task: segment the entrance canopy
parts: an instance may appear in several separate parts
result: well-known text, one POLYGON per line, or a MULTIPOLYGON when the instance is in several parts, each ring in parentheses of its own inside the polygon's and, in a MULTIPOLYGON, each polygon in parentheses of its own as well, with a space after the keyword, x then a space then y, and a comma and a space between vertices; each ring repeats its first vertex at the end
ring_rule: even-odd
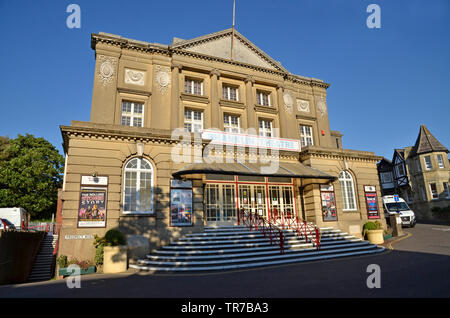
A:
POLYGON ((233 163, 197 163, 191 164, 173 173, 173 177, 177 178, 188 175, 195 174, 221 174, 230 175, 253 176, 269 176, 278 177, 301 178, 323 179, 334 180, 337 178, 317 169, 306 166, 298 162, 294 163, 284 162, 280 162, 278 168, 272 173, 264 172, 269 170, 270 166, 259 163, 241 163, 235 162, 233 163))

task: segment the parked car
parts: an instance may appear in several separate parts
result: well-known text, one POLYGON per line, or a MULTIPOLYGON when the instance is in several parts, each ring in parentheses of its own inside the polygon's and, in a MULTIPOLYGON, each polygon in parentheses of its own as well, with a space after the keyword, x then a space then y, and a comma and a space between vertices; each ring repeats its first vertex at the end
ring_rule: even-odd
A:
POLYGON ((383 196, 382 198, 385 217, 389 219, 391 215, 399 214, 400 218, 401 218, 402 226, 414 227, 416 223, 416 219, 414 213, 410 208, 406 202, 400 197, 398 197, 398 201, 395 200, 394 195, 389 195, 387 196, 383 196))
POLYGON ((28 214, 26 210, 22 208, 18 207, 13 207, 11 208, 0 208, 0 218, 2 218, 6 219, 12 223, 15 227, 17 229, 23 230, 27 230, 28 228, 28 214))
POLYGON ((6 219, 2 218, 0 218, 0 230, 14 230, 16 229, 14 225, 6 219))

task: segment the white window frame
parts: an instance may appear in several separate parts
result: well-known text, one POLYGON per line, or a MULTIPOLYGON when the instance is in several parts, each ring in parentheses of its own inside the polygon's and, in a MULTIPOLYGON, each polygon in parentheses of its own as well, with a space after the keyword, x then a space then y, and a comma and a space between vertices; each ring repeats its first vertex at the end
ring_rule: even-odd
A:
POLYGON ((273 125, 272 120, 264 119, 259 119, 258 122, 258 134, 259 136, 268 137, 273 137, 273 125), (261 124, 262 122, 262 126, 261 128, 261 124))
POLYGON ((240 116, 236 115, 228 114, 224 114, 223 125, 224 123, 224 130, 225 132, 240 133, 241 129, 240 128, 240 116), (233 125, 232 122, 232 118, 237 118, 237 126, 233 125))
POLYGON ((256 94, 257 104, 262 106, 271 107, 271 96, 270 92, 260 90, 256 90, 256 94), (264 103, 264 97, 267 97, 267 104, 264 103))
POLYGON ((231 85, 223 84, 222 87, 222 98, 226 100, 235 101, 239 101, 239 87, 238 87, 231 85), (231 89, 234 89, 236 92, 236 99, 232 99, 231 96, 231 89), (224 94, 224 89, 226 89, 226 94, 224 94))
POLYGON ((441 169, 445 168, 443 157, 441 154, 437 154, 437 157, 438 167, 441 169))
POLYGON ((313 127, 308 125, 304 125, 300 124, 300 132, 301 146, 303 147, 312 146, 314 145, 313 128, 313 127), (308 129, 309 131, 309 132, 307 131, 308 129))
POLYGON ((431 199, 434 200, 439 199, 439 194, 437 188, 437 183, 435 182, 431 182, 430 181, 429 186, 431 197, 431 199), (432 188, 432 184, 434 184, 435 188, 435 193, 434 193, 432 188))
POLYGON ((185 109, 184 118, 184 129, 192 133, 196 132, 195 128, 195 125, 200 125, 201 127, 197 132, 201 132, 203 129, 204 128, 203 123, 203 119, 204 119, 203 115, 203 111, 199 110, 191 109, 185 109), (196 119, 194 119, 194 114, 196 113, 200 113, 201 120, 196 119), (186 124, 190 124, 191 128, 189 131, 185 126, 186 124), (190 118, 186 118, 186 112, 190 112, 190 118))
POLYGON ((450 189, 448 183, 449 182, 443 182, 443 186, 444 192, 447 192, 447 194, 446 198, 449 199, 450 197, 450 189))
POLYGON ((431 156, 424 156, 425 168, 427 170, 431 170, 433 169, 431 160, 431 156), (429 163, 427 163, 427 158, 429 159, 429 163))
POLYGON ((120 125, 124 126, 135 127, 144 127, 144 121, 145 103, 141 102, 135 102, 127 100, 122 100, 121 109, 120 125), (124 112, 123 108, 125 103, 130 103, 131 105, 131 112, 124 112), (122 118, 126 116, 130 118, 130 125, 127 125, 123 123, 122 118), (142 108, 142 112, 140 113, 135 113, 135 106, 139 104, 142 108), (137 119, 141 119, 141 125, 139 126, 134 126, 134 121, 135 117, 137 119))
POLYGON ((126 162, 123 174, 123 214, 154 214, 154 204, 153 200, 154 182, 154 171, 153 166, 150 161, 144 158, 136 157, 132 158, 126 162), (127 175, 127 172, 136 172, 136 181, 135 185, 136 193, 136 211, 129 211, 125 210, 126 205, 126 187, 127 183, 126 179, 127 175), (145 173, 151 173, 150 186, 150 210, 146 211, 139 209, 140 205, 141 173, 145 173), (138 161, 137 162, 137 167, 133 168, 127 167, 129 163, 134 160, 138 161), (150 169, 142 168, 142 162, 146 162, 150 167, 150 169))
POLYGON ((355 185, 352 174, 344 169, 339 175, 339 181, 341 189, 341 193, 343 205, 343 211, 356 211, 357 209, 357 205, 355 191, 355 185))
POLYGON ((203 82, 202 80, 185 77, 185 93, 187 93, 195 95, 199 95, 203 96, 203 82), (195 83, 200 83, 200 94, 195 93, 195 83), (186 91, 187 84, 186 86, 186 83, 189 82, 189 91, 186 91))

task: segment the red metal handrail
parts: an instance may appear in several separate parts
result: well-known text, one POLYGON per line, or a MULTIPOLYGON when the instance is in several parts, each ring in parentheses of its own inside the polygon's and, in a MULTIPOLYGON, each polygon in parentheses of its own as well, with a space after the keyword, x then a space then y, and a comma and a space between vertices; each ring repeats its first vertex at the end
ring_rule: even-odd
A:
POLYGON ((240 222, 245 225, 252 231, 253 229, 261 232, 264 236, 270 240, 270 245, 276 245, 280 246, 280 253, 284 255, 284 236, 283 232, 279 229, 271 222, 255 213, 245 211, 242 207, 239 211, 240 222))
POLYGON ((310 241, 315 245, 317 249, 320 249, 320 231, 316 225, 309 224, 305 221, 300 220, 299 218, 295 216, 291 213, 281 213, 275 208, 270 210, 269 211, 270 215, 270 219, 273 220, 274 224, 279 226, 283 229, 290 229, 296 231, 298 236, 303 236, 305 239, 306 244, 310 241))

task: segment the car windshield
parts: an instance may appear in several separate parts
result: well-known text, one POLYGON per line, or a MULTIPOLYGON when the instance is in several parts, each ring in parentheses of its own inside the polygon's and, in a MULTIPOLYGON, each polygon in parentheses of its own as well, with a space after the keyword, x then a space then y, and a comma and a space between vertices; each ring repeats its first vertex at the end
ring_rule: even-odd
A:
POLYGON ((408 206, 405 202, 397 202, 393 203, 386 203, 386 206, 389 212, 405 211, 410 210, 408 206))

